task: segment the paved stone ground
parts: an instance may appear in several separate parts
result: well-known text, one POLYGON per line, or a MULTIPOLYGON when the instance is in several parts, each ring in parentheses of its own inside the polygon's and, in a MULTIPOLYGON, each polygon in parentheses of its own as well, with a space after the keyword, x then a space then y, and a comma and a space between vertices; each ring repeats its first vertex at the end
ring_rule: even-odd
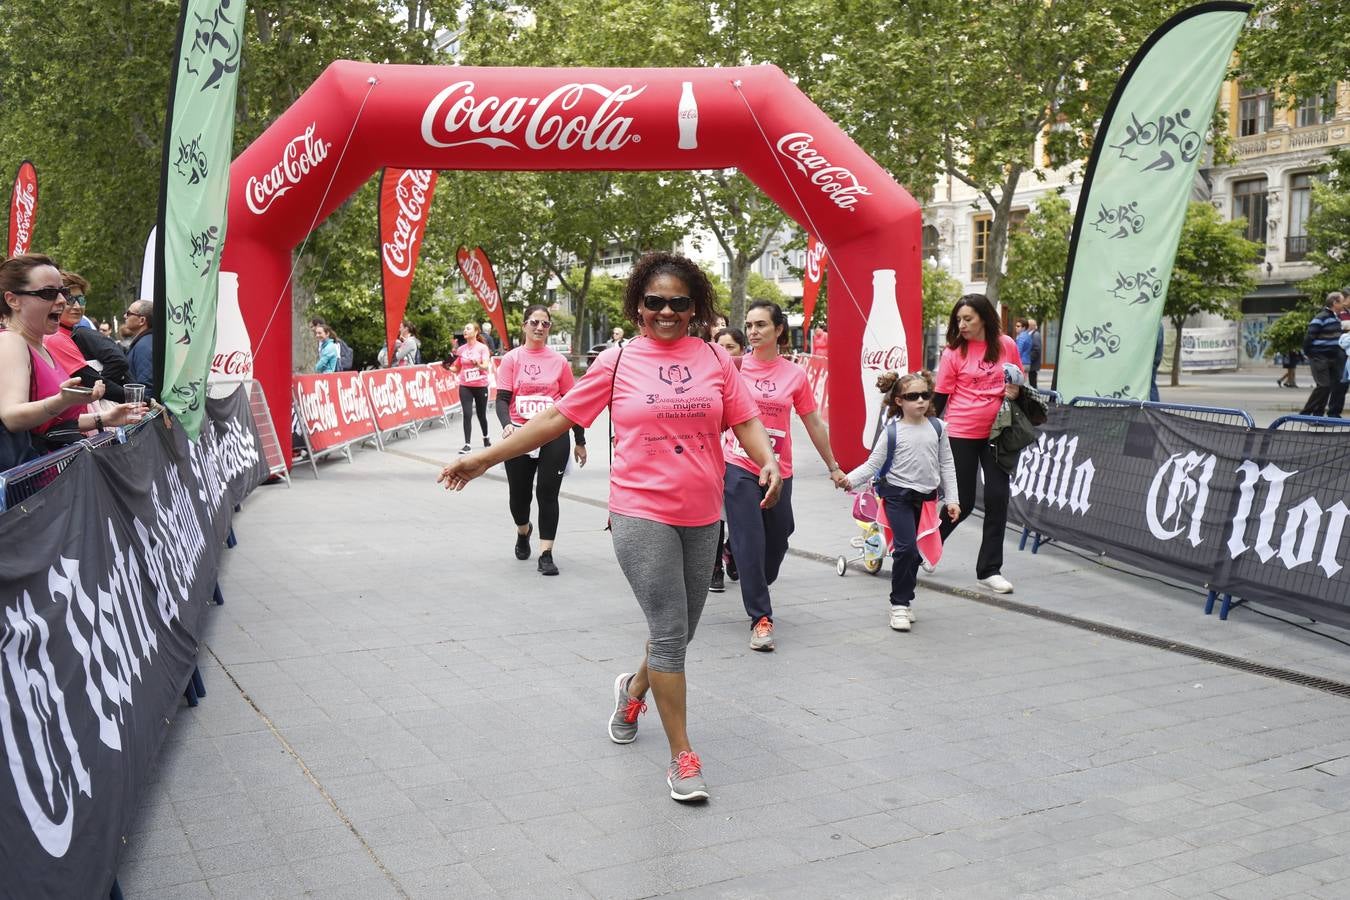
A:
MULTIPOLYGON (((434 474, 459 442, 457 425, 321 466, 320 480, 298 469, 293 487, 260 488, 235 520, 239 542, 221 576, 227 605, 209 611, 200 660, 209 693, 198 709, 180 708, 129 842, 119 879, 128 898, 261 897, 967 897, 1348 897, 1350 886, 1350 700, 977 602, 972 569, 978 529, 954 537, 938 575, 924 579, 911 635, 886 628, 886 582, 853 569, 844 579, 815 557, 835 557, 857 531, 818 460, 803 459, 795 490, 799 533, 775 593, 779 651, 752 653, 736 587, 712 597, 689 659, 691 732, 714 795, 706 806, 675 804, 663 784, 667 753, 654 703, 635 744, 617 747, 605 737, 614 674, 634 668, 646 629, 614 561, 604 523, 603 426, 594 430, 596 462, 567 480, 556 556, 563 575, 548 580, 512 557, 505 482, 491 476, 452 496, 435 489, 434 474)), ((1010 535, 1006 569, 1018 601, 1331 678, 1350 679, 1349 633, 1321 626, 1323 637, 1241 607, 1224 624, 1199 612, 1204 595, 1102 567, 1056 547, 1018 554, 1010 535)))

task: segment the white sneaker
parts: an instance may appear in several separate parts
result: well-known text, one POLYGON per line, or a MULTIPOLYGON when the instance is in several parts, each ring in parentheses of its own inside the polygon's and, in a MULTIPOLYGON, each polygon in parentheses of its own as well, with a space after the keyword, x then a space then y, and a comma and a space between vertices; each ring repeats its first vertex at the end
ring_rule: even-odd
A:
POLYGON ((978 584, 991 590, 997 593, 1005 594, 1014 592, 1013 585, 1005 578, 1000 574, 996 573, 986 578, 978 579, 978 584))
POLYGON ((889 622, 891 630, 902 632, 909 632, 911 629, 911 613, 909 607, 901 606, 892 606, 890 612, 890 618, 889 622))
POLYGON ((921 559, 920 568, 926 573, 931 574, 935 572, 936 568, 936 564, 930 563, 926 560, 921 559))

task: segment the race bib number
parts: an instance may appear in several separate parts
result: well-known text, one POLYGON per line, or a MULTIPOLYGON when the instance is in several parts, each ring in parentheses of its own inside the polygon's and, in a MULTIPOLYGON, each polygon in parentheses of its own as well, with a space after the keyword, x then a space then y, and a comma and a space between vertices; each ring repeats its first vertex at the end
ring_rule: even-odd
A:
MULTIPOLYGON (((786 438, 785 432, 771 428, 766 430, 769 436, 775 461, 779 459, 781 454, 781 448, 786 438)), ((732 431, 728 430, 726 434, 726 445, 730 453, 741 458, 749 459, 748 453, 743 447, 732 431)))
POLYGON ((519 395, 514 398, 517 417, 523 421, 528 421, 554 405, 554 399, 546 395, 519 395))

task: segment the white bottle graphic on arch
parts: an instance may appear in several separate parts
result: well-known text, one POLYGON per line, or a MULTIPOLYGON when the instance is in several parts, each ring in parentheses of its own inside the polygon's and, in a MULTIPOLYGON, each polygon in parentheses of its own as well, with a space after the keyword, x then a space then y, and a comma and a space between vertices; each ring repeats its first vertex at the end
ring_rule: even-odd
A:
POLYGON ((872 303, 863 328, 860 361, 860 382, 864 411, 861 439, 863 446, 870 449, 877 433, 883 397, 876 387, 877 378, 884 372, 893 370, 903 375, 908 370, 907 360, 906 335, 897 304, 897 278, 895 269, 878 269, 873 271, 872 303))

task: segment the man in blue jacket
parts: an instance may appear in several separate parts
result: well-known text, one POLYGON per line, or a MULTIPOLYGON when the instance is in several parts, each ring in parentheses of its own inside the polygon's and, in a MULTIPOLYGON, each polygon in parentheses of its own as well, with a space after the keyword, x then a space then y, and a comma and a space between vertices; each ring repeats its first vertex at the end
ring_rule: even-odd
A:
POLYGON ((146 300, 135 300, 128 309, 121 330, 121 336, 132 339, 127 354, 130 383, 145 384, 145 399, 157 398, 157 387, 154 383, 154 371, 152 325, 153 302, 146 300))
POLYGON ((1321 416, 1326 415, 1328 400, 1332 391, 1339 384, 1346 360, 1346 353, 1340 348, 1339 339, 1341 335, 1340 314, 1346 305, 1346 298, 1341 292, 1333 291, 1326 296, 1326 305, 1310 320, 1304 340, 1303 351, 1308 361, 1315 385, 1300 415, 1321 416))

